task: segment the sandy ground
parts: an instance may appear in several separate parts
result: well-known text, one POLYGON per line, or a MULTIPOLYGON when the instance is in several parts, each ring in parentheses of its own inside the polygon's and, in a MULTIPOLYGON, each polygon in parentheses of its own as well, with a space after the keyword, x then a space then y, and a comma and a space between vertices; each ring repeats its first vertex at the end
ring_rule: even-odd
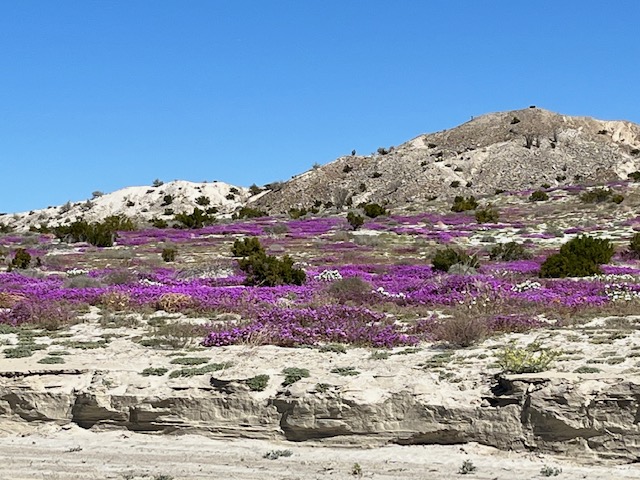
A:
POLYGON ((47 426, 34 433, 0 435, 0 480, 62 479, 151 479, 155 480, 204 479, 343 479, 364 478, 384 480, 397 479, 428 479, 465 478, 457 472, 465 461, 470 461, 477 469, 466 478, 507 480, 547 478, 540 471, 545 467, 561 469, 558 479, 640 479, 640 465, 579 465, 567 459, 536 454, 516 454, 474 444, 450 446, 389 446, 373 448, 343 448, 318 445, 241 439, 223 440, 194 435, 173 436, 141 434, 124 431, 93 432, 72 426, 62 427, 47 426), (273 450, 290 450, 293 455, 272 460, 263 457, 273 450), (360 465, 361 473, 354 471, 360 465))

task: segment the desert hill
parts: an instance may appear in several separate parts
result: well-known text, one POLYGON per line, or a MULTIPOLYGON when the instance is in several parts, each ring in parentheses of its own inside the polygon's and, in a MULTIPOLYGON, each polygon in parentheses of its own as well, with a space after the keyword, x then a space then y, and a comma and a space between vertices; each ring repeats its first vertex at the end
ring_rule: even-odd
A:
POLYGON ((640 126, 627 121, 604 121, 591 118, 566 116, 535 107, 526 109, 482 115, 450 130, 421 135, 399 146, 379 149, 372 155, 348 155, 294 177, 256 200, 255 205, 274 212, 284 212, 293 207, 308 207, 316 203, 331 203, 337 206, 373 201, 395 207, 424 202, 435 197, 452 197, 456 195, 478 195, 493 194, 498 189, 506 191, 581 183, 599 183, 626 178, 628 173, 637 170, 640 162, 640 126))

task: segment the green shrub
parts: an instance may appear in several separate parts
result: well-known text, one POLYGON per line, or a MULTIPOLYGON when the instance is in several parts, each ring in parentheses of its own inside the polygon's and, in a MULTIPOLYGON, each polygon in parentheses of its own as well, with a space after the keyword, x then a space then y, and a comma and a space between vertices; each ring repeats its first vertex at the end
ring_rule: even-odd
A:
POLYGON ((58 226, 53 229, 55 236, 63 241, 71 243, 80 242, 87 242, 95 246, 102 247, 111 247, 117 236, 117 231, 128 231, 135 230, 135 225, 132 220, 123 215, 108 216, 103 222, 90 224, 83 220, 79 220, 67 225, 58 226))
POLYGON ((616 193, 611 196, 611 202, 618 204, 622 203, 624 200, 624 196, 621 194, 616 193))
POLYGON ((207 197, 203 195, 204 196, 200 196, 195 199, 195 203, 200 206, 208 206, 210 203, 210 199, 207 197))
POLYGON ((630 240, 628 250, 630 254, 636 258, 640 258, 640 233, 637 233, 633 235, 633 236, 630 240))
POLYGON ((327 288, 327 293, 341 303, 351 301, 359 303, 370 297, 373 289, 373 286, 359 277, 348 277, 332 281, 327 288))
POLYGON ((451 208, 451 211, 456 212, 461 212, 466 211, 473 210, 477 208, 478 204, 474 196, 465 197, 459 196, 454 197, 454 202, 451 208))
POLYGON ((549 199, 549 197, 547 193, 540 190, 539 190, 532 192, 529 197, 529 201, 534 202, 545 201, 549 199))
POLYGON ((597 188, 584 192, 579 196, 580 200, 584 203, 601 203, 609 200, 613 193, 610 189, 606 188, 597 188))
POLYGON ((354 231, 360 228, 364 223, 364 218, 356 213, 350 211, 347 215, 347 221, 354 231))
POLYGON ((566 243, 560 248, 560 252, 550 256, 542 263, 539 276, 545 278, 583 277, 601 273, 599 265, 608 263, 613 255, 614 249, 610 241, 605 239, 599 239, 588 236, 579 236, 566 243))
POLYGON ((242 207, 239 211, 233 214, 233 219, 252 218, 256 218, 263 217, 267 216, 267 213, 261 210, 248 207, 242 207))
POLYGON ((164 247, 161 253, 162 260, 166 262, 174 262, 177 254, 177 249, 174 247, 164 247))
POLYGON ((167 206, 173 203, 174 198, 173 195, 168 194, 163 197, 163 201, 161 204, 161 206, 167 206))
POLYGON ((486 207, 481 209, 476 209, 475 214, 475 218, 478 223, 497 223, 499 218, 499 212, 490 205, 486 207))
POLYGON ((168 227, 168 223, 163 219, 154 218, 149 221, 154 228, 163 229, 168 227))
POLYGON ((458 188, 460 185, 460 181, 456 180, 450 183, 450 187, 454 188, 458 188))
POLYGON ((369 203, 371 204, 366 204, 362 206, 364 212, 367 217, 372 218, 377 218, 375 217, 386 215, 387 213, 386 209, 380 205, 376 203, 369 203))
POLYGON ((628 174, 628 178, 634 181, 635 182, 640 182, 640 171, 635 171, 628 174))
POLYGON ((302 285, 306 279, 306 275, 304 271, 293 266, 294 262, 289 256, 285 255, 282 259, 262 253, 256 253, 246 257, 238 259, 238 267, 246 274, 245 285, 252 286, 273 286, 289 284, 298 285, 302 285))
POLYGON ((490 260, 509 261, 513 261, 517 260, 530 259, 532 256, 525 248, 522 244, 521 244, 514 241, 510 242, 498 244, 494 246, 489 253, 490 260))
POLYGON ((465 252, 458 249, 449 247, 437 251, 432 260, 432 266, 434 270, 446 272, 454 265, 460 264, 474 268, 479 267, 479 262, 475 255, 471 256, 465 252))
POLYGON ((290 218, 294 219, 298 219, 305 216, 308 212, 306 208, 302 207, 303 208, 290 208, 288 212, 290 218))
POLYGON ((196 207, 194 209, 192 214, 180 213, 175 215, 173 219, 181 224, 176 226, 180 228, 196 229, 199 228, 214 224, 216 221, 215 217, 204 211, 196 207))
POLYGON ((31 255, 23 248, 18 248, 16 251, 11 263, 12 267, 20 269, 24 269, 28 268, 31 262, 31 255))
POLYGON ((264 248, 259 241, 258 237, 247 237, 241 240, 239 239, 235 240, 231 250, 233 257, 247 257, 251 255, 258 254, 264 254, 266 253, 264 248))
POLYGON ((252 184, 249 188, 249 194, 253 196, 258 194, 262 192, 262 189, 256 185, 254 184, 252 184))

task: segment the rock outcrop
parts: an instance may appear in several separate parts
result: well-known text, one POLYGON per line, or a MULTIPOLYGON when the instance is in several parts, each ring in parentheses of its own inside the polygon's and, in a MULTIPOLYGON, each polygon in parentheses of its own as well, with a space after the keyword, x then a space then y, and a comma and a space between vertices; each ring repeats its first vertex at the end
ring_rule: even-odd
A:
POLYGON ((73 423, 85 428, 119 428, 145 432, 197 432, 220 437, 277 438, 295 441, 316 440, 337 443, 457 444, 476 442, 506 450, 529 450, 628 462, 640 462, 640 383, 637 379, 601 378, 580 378, 576 376, 522 375, 502 376, 487 384, 482 402, 435 403, 409 389, 369 398, 346 394, 335 388, 319 391, 301 385, 279 390, 274 394, 266 392, 252 392, 243 381, 210 379, 177 384, 158 393, 136 386, 111 384, 106 372, 88 370, 63 370, 56 372, 29 372, 3 375, 0 379, 0 417, 6 430, 11 423, 38 422, 73 423))

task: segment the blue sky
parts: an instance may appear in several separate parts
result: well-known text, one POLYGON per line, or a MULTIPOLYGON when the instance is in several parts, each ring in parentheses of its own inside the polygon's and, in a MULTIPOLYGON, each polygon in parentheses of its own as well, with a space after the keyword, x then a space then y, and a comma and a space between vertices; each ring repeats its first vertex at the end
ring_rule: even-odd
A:
POLYGON ((640 1, 622 0, 609 4, 587 0, 488 1, 468 0, 186 0, 56 0, 0 0, 0 162, 3 180, 0 190, 0 212, 24 211, 89 198, 94 190, 109 192, 126 186, 150 184, 154 179, 219 180, 246 186, 285 179, 354 150, 367 155, 381 146, 396 145, 422 133, 450 128, 480 114, 535 105, 566 114, 640 122, 640 39, 637 34, 640 1))

